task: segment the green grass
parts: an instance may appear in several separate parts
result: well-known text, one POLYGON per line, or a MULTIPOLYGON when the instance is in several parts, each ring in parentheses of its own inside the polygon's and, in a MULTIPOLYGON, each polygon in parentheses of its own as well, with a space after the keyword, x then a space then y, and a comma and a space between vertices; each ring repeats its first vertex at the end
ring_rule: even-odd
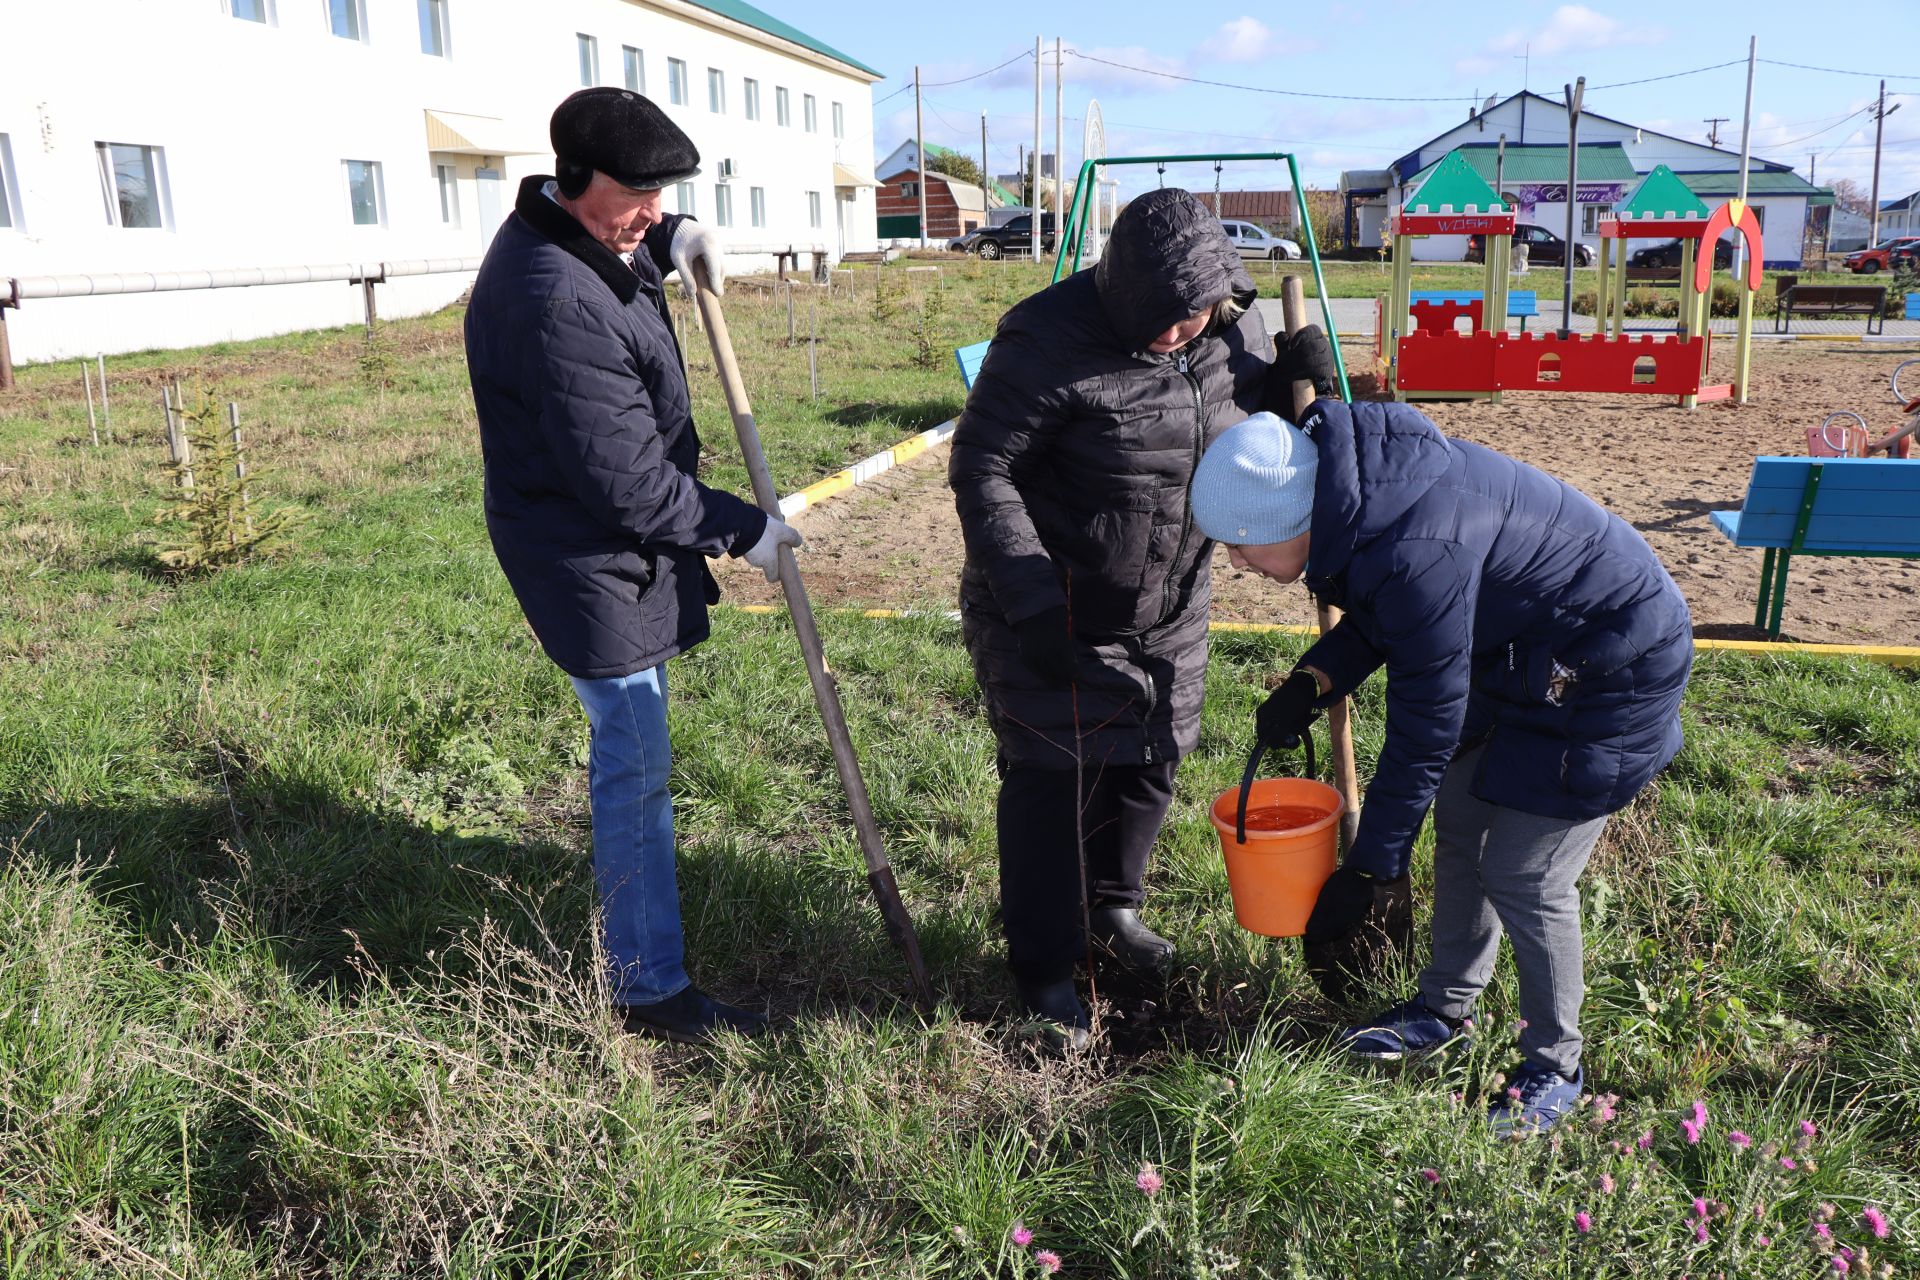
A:
MULTIPOLYGON (((1349 1012, 1320 1001, 1290 945, 1236 927, 1204 802, 1235 782, 1261 680, 1298 650, 1292 637, 1218 636, 1200 752, 1187 762, 1152 875, 1149 917, 1179 943, 1184 973, 1160 1009, 1133 1007, 1106 1052, 1076 1063, 1039 1057, 1011 1015, 996 930, 992 746, 957 629, 941 620, 821 619, 883 830, 943 1000, 933 1017, 916 1016, 874 910, 794 642, 782 619, 720 611, 714 640, 671 666, 682 892, 696 980, 775 1009, 777 1035, 683 1051, 617 1035, 594 981, 581 712, 521 621, 486 544, 456 314, 392 326, 391 387, 365 385, 355 334, 334 333, 115 361, 120 439, 95 450, 65 371, 29 368, 0 418, 0 1254, 5 1276, 1007 1276, 1037 1273, 1006 1233, 1021 1221, 1078 1276, 1765 1276, 1833 1273, 1809 1227, 1830 1203, 1833 1237, 1911 1273, 1920 1251, 1920 681, 1874 665, 1710 657, 1696 669, 1682 758, 1612 829, 1586 881, 1591 1078, 1620 1100, 1548 1142, 1491 1144, 1477 1115, 1512 1060, 1513 977, 1504 962, 1469 1048, 1398 1076, 1354 1072, 1324 1044, 1349 1012), (151 389, 165 369, 198 370, 252 422, 256 496, 311 510, 290 554, 207 578, 163 580, 148 568, 163 454, 151 389), (1689 1147, 1677 1122, 1699 1098, 1712 1112, 1708 1138, 1689 1147), (1727 1206, 1699 1243, 1688 1220, 1695 1195, 1727 1206), (1893 1219, 1884 1243, 1860 1224, 1867 1204, 1893 1219), (1167 1183, 1151 1200, 1133 1182, 1148 1161, 1167 1183)), ((899 322, 874 320, 869 292, 838 302, 828 398, 814 405, 779 308, 736 287, 728 311, 783 490, 952 412, 954 373, 916 368, 899 322)), ((965 285, 943 273, 955 325, 985 329, 1021 278, 995 266, 965 285)), ((713 477, 739 483, 711 374, 695 369, 713 477)), ((1377 750, 1385 700, 1376 681, 1356 705, 1362 759, 1377 750)))

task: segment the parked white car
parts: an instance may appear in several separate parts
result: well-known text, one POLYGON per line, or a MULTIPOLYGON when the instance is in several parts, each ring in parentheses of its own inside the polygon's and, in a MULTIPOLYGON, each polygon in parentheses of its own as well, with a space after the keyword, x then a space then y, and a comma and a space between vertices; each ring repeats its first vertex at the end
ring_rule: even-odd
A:
POLYGON ((1242 257, 1248 259, 1297 260, 1303 256, 1300 246, 1294 241, 1274 236, 1257 224, 1223 219, 1222 226, 1242 257))

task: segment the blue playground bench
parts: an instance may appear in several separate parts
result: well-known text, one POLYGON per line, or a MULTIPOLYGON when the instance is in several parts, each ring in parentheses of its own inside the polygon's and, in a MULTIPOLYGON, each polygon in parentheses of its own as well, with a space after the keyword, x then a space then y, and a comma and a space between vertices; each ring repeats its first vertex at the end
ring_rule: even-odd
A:
POLYGON ((1920 293, 1909 293, 1905 299, 1903 319, 1914 320, 1920 319, 1920 293))
POLYGON ((1790 559, 1796 555, 1851 556, 1901 558, 1920 557, 1920 461, 1880 458, 1761 457, 1755 459, 1749 489, 1740 510, 1711 512, 1712 525, 1737 546, 1765 548, 1755 621, 1772 638, 1778 638, 1790 559))
MULTIPOLYGON (((1410 302, 1416 305, 1423 302, 1439 303, 1443 302, 1464 303, 1481 301, 1483 297, 1482 291, 1476 290, 1451 291, 1447 290, 1416 290, 1411 292, 1410 302)), ((1520 318, 1522 332, 1526 330, 1526 319, 1537 316, 1537 290, 1513 290, 1508 293, 1507 316, 1520 318)))
POLYGON ((990 345, 990 340, 956 349, 954 353, 965 386, 969 391, 984 360, 990 345))

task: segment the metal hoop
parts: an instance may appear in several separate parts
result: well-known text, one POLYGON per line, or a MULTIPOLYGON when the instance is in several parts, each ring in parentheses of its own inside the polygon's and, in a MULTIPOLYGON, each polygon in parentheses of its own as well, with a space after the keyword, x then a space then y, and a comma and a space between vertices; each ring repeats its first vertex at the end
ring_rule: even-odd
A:
POLYGON ((1836 419, 1851 419, 1858 424, 1863 434, 1870 430, 1864 418, 1854 411, 1841 410, 1828 414, 1822 421, 1819 429, 1821 443, 1836 453, 1844 455, 1846 451, 1845 429, 1843 426, 1841 440, 1837 443, 1829 436, 1830 426, 1836 419))
POLYGON ((1890 385, 1894 402, 1904 407, 1912 398, 1901 391, 1899 381, 1900 374, 1909 367, 1920 363, 1920 359, 1909 359, 1897 365, 1890 378, 1890 385))

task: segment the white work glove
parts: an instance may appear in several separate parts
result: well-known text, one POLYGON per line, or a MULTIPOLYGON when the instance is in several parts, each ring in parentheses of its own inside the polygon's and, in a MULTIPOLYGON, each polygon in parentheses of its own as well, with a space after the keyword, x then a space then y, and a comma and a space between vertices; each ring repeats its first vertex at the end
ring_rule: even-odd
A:
POLYGON ((803 538, 798 530, 776 518, 769 517, 764 531, 758 540, 744 554, 744 558, 754 567, 762 570, 768 582, 778 581, 778 548, 782 546, 797 547, 803 545, 803 538))
POLYGON ((684 295, 689 298, 694 297, 693 264, 697 261, 701 263, 713 293, 717 296, 723 296, 726 270, 724 248, 718 234, 688 217, 679 223, 670 240, 669 257, 679 275, 684 295))

